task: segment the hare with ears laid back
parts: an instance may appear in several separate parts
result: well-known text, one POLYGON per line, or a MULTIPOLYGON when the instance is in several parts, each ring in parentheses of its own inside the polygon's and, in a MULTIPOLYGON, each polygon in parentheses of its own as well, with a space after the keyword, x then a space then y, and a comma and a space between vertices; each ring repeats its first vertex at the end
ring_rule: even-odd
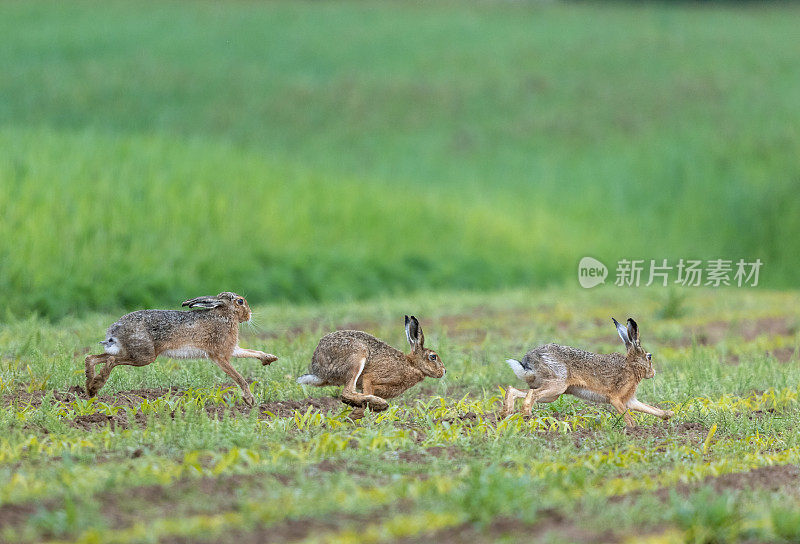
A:
POLYGON ((242 390, 245 401, 252 406, 255 401, 245 380, 230 363, 231 357, 259 359, 265 366, 277 360, 276 356, 264 352, 240 348, 238 344, 238 324, 250 321, 251 313, 247 300, 232 292, 223 292, 216 296, 204 296, 185 301, 181 306, 188 306, 193 311, 155 310, 142 310, 127 314, 109 327, 104 341, 100 342, 105 348, 104 354, 86 356, 86 388, 89 395, 94 397, 108 380, 111 370, 117 365, 146 366, 153 362, 159 354, 174 358, 209 358, 231 377, 242 390), (103 366, 97 373, 95 366, 104 362, 103 366))
POLYGON ((634 421, 628 410, 634 410, 654 415, 665 420, 674 415, 672 411, 664 410, 643 403, 636 398, 636 390, 642 379, 654 378, 655 374, 650 354, 641 347, 638 327, 634 319, 627 319, 627 329, 612 318, 619 335, 627 348, 627 353, 597 354, 557 344, 548 344, 529 351, 520 362, 511 358, 507 360, 515 374, 532 388, 526 392, 509 386, 505 396, 503 414, 508 415, 513 412, 515 399, 524 397, 523 410, 525 414, 531 414, 533 402, 552 402, 562 394, 570 394, 587 401, 599 403, 610 403, 624 418, 627 426, 634 427, 634 421))
POLYGON ((300 376, 297 380, 298 384, 320 386, 344 385, 341 398, 344 403, 357 407, 351 417, 361 417, 366 406, 375 412, 386 410, 389 406, 386 399, 395 397, 427 377, 440 378, 445 375, 445 368, 435 352, 424 347, 424 334, 416 317, 405 316, 405 331, 411 350, 410 354, 405 354, 371 335, 360 331, 344 330, 331 333, 321 339, 313 355, 308 374, 300 376), (360 385, 363 393, 356 391, 360 385))

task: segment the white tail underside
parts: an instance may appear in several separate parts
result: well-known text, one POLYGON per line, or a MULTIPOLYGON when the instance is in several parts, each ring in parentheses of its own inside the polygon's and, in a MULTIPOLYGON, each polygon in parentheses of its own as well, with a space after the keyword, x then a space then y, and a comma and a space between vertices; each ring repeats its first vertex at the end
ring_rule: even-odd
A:
POLYGON ((524 381, 533 373, 522 366, 521 362, 514 359, 507 359, 506 361, 509 365, 515 374, 518 378, 524 381))
POLYGON ((296 382, 299 384, 304 385, 321 386, 325 381, 313 374, 306 374, 297 378, 296 382))

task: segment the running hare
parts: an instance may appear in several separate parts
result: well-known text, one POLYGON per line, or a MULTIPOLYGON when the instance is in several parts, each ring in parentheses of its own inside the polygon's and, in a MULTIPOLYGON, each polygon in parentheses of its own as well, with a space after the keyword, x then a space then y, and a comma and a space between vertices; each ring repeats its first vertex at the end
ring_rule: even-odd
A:
POLYGON ((389 406, 386 399, 395 397, 427 377, 441 378, 445 373, 445 368, 435 352, 424 347, 424 334, 416 317, 405 316, 405 331, 412 351, 407 355, 365 332, 349 330, 336 331, 325 336, 321 339, 313 355, 308 374, 300 376, 297 380, 298 384, 320 386, 344 386, 341 396, 342 402, 357 407, 352 417, 360 417, 367 406, 375 412, 386 410, 389 406), (360 385, 364 393, 356 390, 360 385))
POLYGON ((95 396, 108 379, 111 371, 116 365, 146 366, 153 362, 159 354, 174 358, 209 358, 239 385, 248 404, 252 405, 255 401, 247 383, 230 363, 231 357, 259 359, 265 366, 276 360, 276 356, 264 352, 240 348, 238 344, 238 328, 240 323, 249 321, 251 313, 248 303, 243 297, 231 292, 223 292, 216 296, 204 296, 185 301, 181 304, 195 310, 191 311, 157 310, 141 310, 123 316, 108 328, 106 340, 100 342, 105 348, 104 354, 86 356, 86 387, 88 395, 95 396), (101 370, 95 372, 96 364, 105 363, 101 370))
POLYGON ((638 327, 634 319, 627 319, 627 329, 612 318, 619 334, 627 349, 627 354, 597 354, 557 344, 548 344, 529 351, 521 361, 510 359, 506 360, 516 375, 531 387, 527 392, 509 386, 505 396, 503 414, 508 415, 513 411, 515 399, 524 397, 523 412, 531 415, 533 402, 552 402, 562 394, 570 394, 587 401, 611 404, 624 418, 627 426, 635 426, 634 420, 627 409, 651 414, 666 420, 674 415, 672 411, 664 410, 641 403, 636 397, 636 390, 642 379, 649 379, 655 376, 650 354, 641 347, 638 327))

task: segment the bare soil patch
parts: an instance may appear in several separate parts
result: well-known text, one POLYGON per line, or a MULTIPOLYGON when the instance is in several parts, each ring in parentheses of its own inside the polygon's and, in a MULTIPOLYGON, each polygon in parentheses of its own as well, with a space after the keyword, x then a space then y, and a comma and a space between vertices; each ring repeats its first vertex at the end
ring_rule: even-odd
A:
POLYGON ((793 359, 797 359, 797 352, 796 348, 791 347, 787 347, 777 348, 769 351, 768 353, 777 360, 782 363, 789 363, 793 359))
MULTIPOLYGON (((443 423, 462 423, 473 424, 478 422, 479 418, 478 414, 471 412, 467 412, 465 413, 450 417, 442 418, 440 421, 443 423)), ((484 420, 490 420, 495 421, 498 419, 496 414, 492 413, 487 413, 482 416, 484 420)))
POLYGON ((744 472, 730 473, 719 476, 709 476, 700 482, 690 483, 681 483, 674 486, 660 488, 652 492, 642 491, 611 497, 610 501, 617 502, 627 499, 634 499, 645 493, 652 494, 663 501, 667 501, 673 492, 683 497, 687 497, 693 492, 705 486, 710 486, 718 493, 734 490, 748 490, 763 489, 775 492, 797 487, 800 482, 800 467, 793 465, 778 465, 761 467, 744 472))
MULTIPOLYGON (((639 440, 653 440, 662 442, 670 438, 674 438, 695 444, 703 442, 708 434, 708 430, 704 425, 694 422, 688 422, 678 423, 658 421, 651 425, 638 425, 632 428, 624 428, 620 431, 632 438, 639 440)), ((584 429, 576 429, 572 434, 575 446, 580 447, 587 443, 592 444, 598 433, 603 432, 595 429, 584 429)), ((662 450, 666 447, 662 444, 656 448, 662 450)))
POLYGON ((687 330, 684 338, 679 341, 679 345, 687 346, 692 344, 693 338, 701 345, 716 345, 727 337, 739 336, 746 342, 751 342, 760 336, 794 336, 798 331, 798 324, 796 318, 785 316, 773 316, 750 321, 714 321, 687 330))
POLYGON ((267 412, 279 417, 292 417, 295 410, 305 413, 310 407, 319 412, 326 413, 346 407, 341 401, 339 397, 309 397, 299 401, 277 401, 261 404, 259 410, 262 415, 268 415, 267 412))
POLYGON ((159 513, 159 517, 169 517, 174 514, 189 515, 201 513, 203 509, 190 507, 195 503, 186 500, 187 495, 214 497, 214 507, 220 510, 229 510, 235 508, 240 497, 240 489, 247 489, 248 485, 257 485, 267 476, 258 474, 232 475, 214 478, 186 479, 177 480, 168 486, 152 485, 139 486, 125 489, 105 492, 96 495, 98 503, 102 505, 101 512, 113 528, 124 528, 142 520, 142 512, 130 506, 137 504, 146 505, 159 513))
MULTIPOLYGON (((272 543, 288 543, 302 541, 312 536, 316 536, 350 527, 357 527, 373 521, 371 518, 339 514, 338 513, 327 519, 310 518, 288 519, 268 526, 258 526, 250 530, 239 530, 229 531, 209 540, 204 539, 203 542, 214 543, 257 544, 272 543)), ((167 544, 194 544, 198 539, 189 537, 169 537, 158 541, 167 544)))
MULTIPOLYGON (((258 407, 259 414, 264 417, 293 417, 296 409, 304 414, 309 407, 316 411, 326 413, 345 408, 338 397, 310 397, 297 401, 289 400, 264 403, 258 407)), ((185 390, 176 387, 166 388, 140 389, 118 392, 112 395, 97 395, 97 402, 111 407, 126 408, 138 408, 145 399, 149 401, 168 396, 181 396, 185 390)), ((125 429, 136 423, 140 428, 145 426, 147 418, 141 411, 137 411, 132 422, 126 411, 122 410, 110 416, 100 412, 77 416, 68 422, 72 427, 88 431, 108 426, 125 429)), ((41 406, 42 400, 47 392, 41 391, 30 393, 22 390, 3 397, 5 407, 11 404, 30 404, 35 407, 41 406)), ((233 405, 207 404, 204 409, 211 416, 222 418, 225 414, 248 415, 253 408, 239 402, 233 405)), ((88 395, 82 387, 73 386, 64 391, 52 390, 54 401, 64 405, 79 400, 88 400, 88 395)))
POLYGON ((691 441, 704 441, 708 433, 708 428, 701 424, 696 422, 672 423, 657 423, 652 425, 642 426, 638 426, 631 428, 626 428, 624 432, 629 436, 637 438, 665 438, 671 436, 678 436, 689 439, 691 441))
MULTIPOLYGON (((798 359, 797 348, 786 346, 765 351, 764 354, 765 357, 773 357, 779 362, 785 364, 798 359)), ((741 363, 744 358, 746 363, 749 357, 753 357, 748 355, 733 353, 729 353, 723 358, 723 362, 730 365, 735 366, 741 363)))
POLYGON ((474 544, 494 542, 501 538, 511 542, 538 542, 558 534, 560 541, 587 544, 619 542, 618 538, 609 530, 595 531, 578 526, 574 521, 553 510, 540 512, 541 519, 534 524, 511 518, 503 517, 495 519, 485 527, 469 522, 446 528, 436 532, 399 540, 402 544, 412 544, 434 542, 438 544, 451 544, 468 542, 474 544))
MULTIPOLYGON (((336 530, 342 522, 338 514, 336 518, 324 520, 311 518, 301 519, 290 519, 271 525, 263 527, 257 527, 253 530, 248 532, 238 531, 231 533, 210 542, 228 542, 240 544, 258 544, 283 542, 287 543, 301 541, 315 535, 336 530)), ((163 542, 178 544, 193 544, 195 539, 178 539, 172 540, 168 539, 163 542)))
POLYGON ((704 483, 711 482, 717 491, 722 491, 726 489, 765 489, 776 491, 800 481, 800 467, 793 465, 779 465, 762 467, 743 473, 732 473, 723 475, 716 478, 707 478, 704 483))
POLYGON ((14 527, 23 525, 42 505, 39 503, 33 503, 29 502, 20 504, 5 504, 0 507, 0 527, 14 527))
POLYGON ((742 417, 746 416, 750 420, 756 420, 768 417, 775 413, 775 408, 771 408, 764 410, 757 410, 749 412, 739 412, 735 415, 742 417))
POLYGON ((687 496, 693 491, 702 487, 709 485, 718 493, 725 491, 759 489, 778 491, 790 486, 796 486, 800 480, 800 468, 795 465, 779 465, 756 468, 746 472, 724 474, 718 477, 710 476, 700 482, 691 484, 682 484, 672 487, 659 489, 655 495, 663 500, 667 500, 673 490, 682 496, 687 496))
POLYGON ((422 451, 403 451, 398 453, 398 460, 408 463, 425 463, 430 462, 432 457, 436 458, 453 459, 459 456, 461 450, 454 446, 435 446, 426 448, 422 451))
POLYGON ((323 461, 309 466, 307 470, 309 472, 332 473, 340 472, 346 470, 347 464, 345 460, 338 460, 324 459, 323 461))
MULTIPOLYGON (((154 400, 161 397, 181 394, 184 390, 176 387, 162 388, 139 389, 119 392, 113 395, 106 394, 97 396, 97 401, 111 406, 130 407, 138 406, 144 400, 154 400)), ((30 393, 22 390, 3 397, 4 405, 8 407, 11 403, 20 404, 30 404, 36 407, 41 405, 43 397, 50 391, 37 391, 30 393)), ((72 402, 77 399, 86 400, 90 398, 83 387, 73 386, 64 391, 52 390, 53 398, 57 401, 63 403, 72 402)))
MULTIPOLYGON (((72 420, 71 425, 76 428, 89 431, 109 425, 113 428, 116 426, 115 416, 111 416, 99 413, 93 413, 93 414, 77 416, 72 420)), ((125 427, 127 427, 127 416, 126 418, 125 427)))

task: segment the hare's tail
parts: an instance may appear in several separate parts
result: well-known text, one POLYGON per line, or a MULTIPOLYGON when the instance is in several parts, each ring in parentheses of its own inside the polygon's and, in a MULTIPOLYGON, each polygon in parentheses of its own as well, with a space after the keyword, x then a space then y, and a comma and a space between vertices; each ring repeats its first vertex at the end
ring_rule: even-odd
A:
POLYGON ((506 361, 509 365, 517 377, 524 381, 533 374, 533 370, 526 365, 524 363, 514 359, 507 359, 506 361))
POLYGON ((119 353, 121 348, 118 339, 113 336, 109 336, 107 340, 99 342, 99 344, 103 345, 106 353, 111 355, 115 355, 119 353))
POLYGON ((323 379, 313 374, 306 374, 297 378, 296 383, 303 385, 307 385, 320 386, 326 382, 323 379))

